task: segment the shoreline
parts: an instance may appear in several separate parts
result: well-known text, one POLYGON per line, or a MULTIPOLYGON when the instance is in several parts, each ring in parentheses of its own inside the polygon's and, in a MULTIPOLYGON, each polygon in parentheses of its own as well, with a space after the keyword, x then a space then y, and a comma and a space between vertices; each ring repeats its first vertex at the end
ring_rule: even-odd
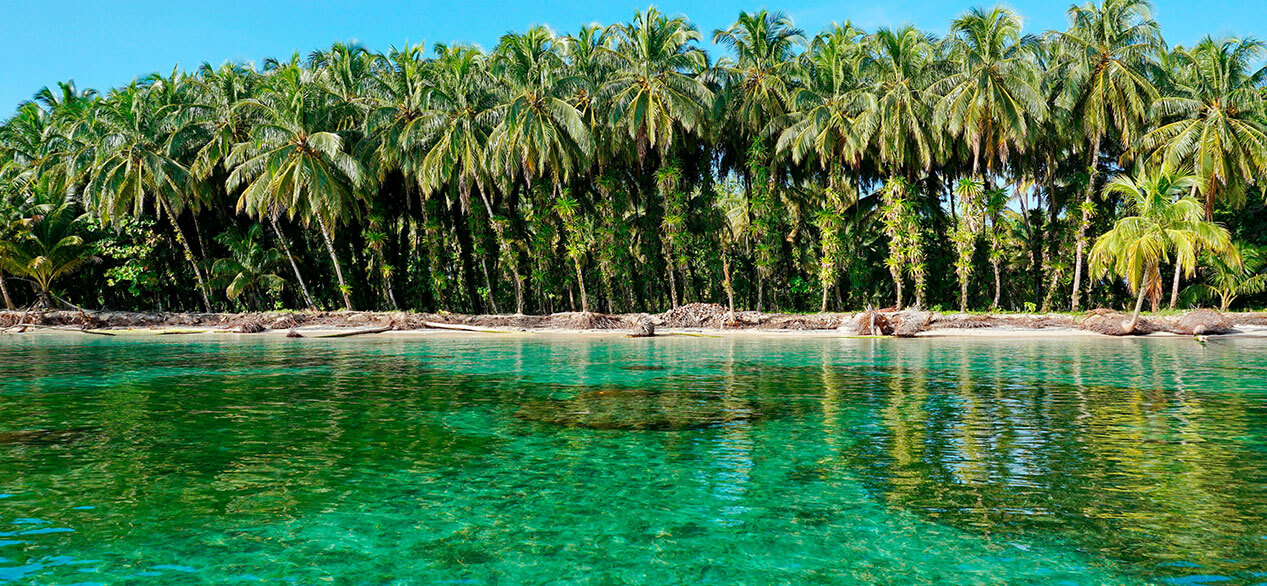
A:
POLYGON ((104 335, 150 334, 155 335, 198 335, 215 334, 334 338, 373 335, 459 333, 483 335, 538 334, 605 336, 625 336, 642 326, 661 336, 708 337, 817 337, 840 338, 894 337, 946 338, 1011 338, 1136 337, 1163 338, 1198 335, 1249 337, 1267 337, 1267 312, 1220 313, 1207 309, 1169 315, 1142 315, 1137 331, 1123 331, 1125 314, 1099 309, 1079 314, 975 314, 880 310, 854 313, 785 314, 781 313, 734 312, 733 316, 720 305, 690 304, 659 314, 611 314, 571 312, 548 315, 476 315, 403 312, 292 311, 232 313, 73 311, 0 311, 0 333, 73 332, 104 335))

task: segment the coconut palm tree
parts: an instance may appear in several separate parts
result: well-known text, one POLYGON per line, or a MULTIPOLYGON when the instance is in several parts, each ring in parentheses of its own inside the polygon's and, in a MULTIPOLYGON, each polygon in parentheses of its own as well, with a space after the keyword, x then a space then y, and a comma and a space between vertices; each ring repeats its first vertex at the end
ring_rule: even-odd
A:
POLYGON ((1124 145, 1133 145, 1148 113, 1148 109, 1158 95, 1149 78, 1153 67, 1152 56, 1162 45, 1159 27, 1151 15, 1151 4, 1146 0, 1105 0, 1100 4, 1090 3, 1069 7, 1070 29, 1055 33, 1056 44, 1066 58, 1058 70, 1063 83, 1059 103, 1069 114, 1089 148, 1089 175, 1076 242, 1074 283, 1071 299, 1072 309, 1076 312, 1080 303, 1082 267, 1089 225, 1102 145, 1106 139, 1115 139, 1124 145))
POLYGON ((27 217, 17 221, 10 228, 8 237, 0 241, 0 267, 10 273, 30 280, 34 285, 40 307, 51 307, 52 284, 59 278, 74 272, 86 264, 97 260, 90 252, 89 246, 80 234, 86 218, 77 214, 73 203, 46 203, 34 206, 27 217))
POLYGON ((429 87, 426 96, 426 107, 421 114, 420 129, 425 137, 424 153, 417 170, 419 184, 425 194, 434 194, 447 187, 455 189, 464 211, 469 211, 471 189, 477 189, 485 198, 492 185, 488 167, 487 137, 500 119, 496 81, 486 67, 486 56, 475 47, 436 45, 436 59, 429 68, 429 87))
POLYGON ((1267 290, 1267 249, 1252 246, 1242 243, 1234 243, 1235 253, 1226 255, 1214 254, 1208 255, 1205 276, 1205 282, 1192 285, 1184 290, 1183 297, 1190 299, 1218 300, 1221 311, 1227 311, 1236 300, 1243 296, 1259 294, 1267 290), (1239 258, 1241 263, 1234 262, 1234 258, 1239 258))
POLYGON ((718 195, 714 200, 714 207, 722 219, 723 229, 718 231, 721 247, 721 255, 723 266, 723 285, 726 291, 729 311, 728 322, 734 322, 735 307, 732 265, 735 257, 749 246, 751 235, 751 224, 748 201, 737 185, 737 179, 728 177, 717 185, 718 195))
POLYGON ((498 155, 503 167, 529 182, 548 174, 558 183, 566 182, 572 171, 585 165, 592 148, 589 129, 576 105, 569 100, 572 85, 580 82, 570 79, 562 53, 564 41, 547 28, 536 26, 521 34, 510 34, 503 36, 494 54, 493 73, 510 86, 511 94, 500 123, 489 138, 490 150, 498 155))
POLYGON ((803 31, 795 26, 791 18, 784 13, 762 10, 754 13, 740 12, 737 21, 725 29, 716 29, 713 34, 713 42, 728 48, 734 53, 734 58, 724 56, 712 70, 721 77, 723 90, 717 97, 724 117, 732 120, 754 137, 760 136, 770 121, 786 113, 796 66, 794 51, 806 41, 803 31))
POLYGON ((641 162, 651 150, 666 151, 680 132, 697 132, 708 122, 707 112, 713 96, 711 91, 691 73, 705 68, 707 58, 704 52, 696 45, 702 38, 697 29, 684 18, 668 18, 653 7, 636 12, 632 22, 612 26, 610 30, 615 43, 613 72, 600 91, 600 99, 609 105, 609 124, 632 144, 641 162))
POLYGON ((91 113, 92 132, 95 136, 91 145, 92 161, 88 171, 85 205, 104 222, 116 222, 130 216, 141 216, 150 204, 159 217, 167 217, 195 276, 204 307, 208 313, 212 310, 207 286, 200 264, 177 218, 187 210, 196 213, 202 202, 202 186, 184 164, 176 158, 178 145, 172 142, 173 130, 179 126, 177 119, 185 104, 163 95, 164 91, 181 92, 185 79, 174 74, 172 80, 150 79, 144 84, 137 82, 115 91, 105 100, 97 102, 91 113))
POLYGON ((1206 36, 1191 50, 1177 49, 1173 58, 1180 69, 1169 90, 1172 94, 1157 99, 1152 108, 1160 124, 1140 140, 1133 153, 1148 154, 1151 164, 1165 163, 1175 167, 1183 165, 1193 168, 1200 178, 1206 219, 1213 219, 1214 204, 1222 198, 1235 205, 1243 204, 1246 187, 1254 183, 1267 163, 1267 130, 1262 121, 1265 104, 1261 89, 1267 78, 1267 66, 1253 71, 1250 66, 1262 57, 1267 45, 1253 38, 1216 40, 1206 36))
POLYGON ((1046 113, 1046 103, 1038 90, 1039 78, 1032 53, 1027 46, 1033 39, 1022 36, 1022 21, 1020 15, 1001 6, 988 10, 975 8, 952 22, 949 56, 955 70, 929 88, 942 97, 935 109, 935 124, 946 129, 947 133, 966 142, 971 154, 973 175, 979 175, 983 164, 988 177, 1007 162, 1011 153, 1024 151, 1030 127, 1046 113))
POLYGON ((930 37, 911 26, 898 29, 882 28, 868 39, 870 91, 874 98, 874 105, 865 111, 875 119, 865 124, 874 127, 875 152, 882 163, 888 165, 890 174, 899 174, 914 180, 918 171, 927 171, 933 163, 938 136, 933 130, 932 101, 927 89, 937 74, 937 64, 930 37))
POLYGON ((1134 330, 1146 295, 1151 292, 1156 298, 1161 292, 1160 265, 1174 255, 1184 257, 1202 250, 1223 254, 1234 254, 1229 233, 1225 228, 1204 219, 1202 204, 1188 192, 1197 182, 1196 176, 1175 172, 1165 165, 1140 171, 1133 177, 1124 175, 1116 178, 1105 187, 1106 191, 1124 197, 1129 201, 1128 216, 1119 219, 1111 230, 1102 235, 1091 249, 1089 260, 1092 274, 1113 274, 1125 278, 1129 288, 1138 295, 1132 317, 1123 327, 1128 334, 1134 330))
POLYGON ((963 178, 956 184, 954 191, 958 198, 960 210, 951 239, 954 243, 957 256, 954 264, 960 287, 960 311, 964 312, 968 311, 968 289, 973 267, 973 257, 975 253, 977 241, 985 223, 987 197, 982 181, 972 178, 963 178))
POLYGON ((776 150, 789 156, 798 165, 812 156, 817 156, 820 165, 830 177, 840 176, 844 163, 856 167, 875 127, 875 117, 863 116, 874 108, 874 101, 860 69, 865 60, 861 43, 864 32, 846 22, 815 38, 797 76, 803 80, 803 85, 795 90, 790 113, 771 123, 772 128, 780 129, 776 150))
POLYGON ((226 162, 232 170, 225 186, 230 193, 243 186, 237 208, 259 219, 285 213, 292 219, 298 217, 305 223, 317 223, 334 267, 345 309, 352 310, 350 292, 334 247, 334 227, 358 211, 360 192, 357 188, 362 179, 361 164, 345 150, 343 135, 330 130, 332 121, 321 92, 315 90, 311 73, 293 63, 279 67, 270 74, 270 86, 259 97, 242 100, 241 107, 252 111, 261 118, 247 140, 234 146, 226 162))
POLYGON ((284 258, 283 253, 275 248, 266 248, 261 241, 264 227, 258 223, 253 223, 245 232, 227 231, 214 238, 231 252, 231 257, 217 259, 212 268, 212 274, 223 283, 227 283, 225 293, 230 300, 237 301, 245 297, 247 307, 260 310, 264 294, 276 295, 285 286, 286 281, 276 273, 284 258))

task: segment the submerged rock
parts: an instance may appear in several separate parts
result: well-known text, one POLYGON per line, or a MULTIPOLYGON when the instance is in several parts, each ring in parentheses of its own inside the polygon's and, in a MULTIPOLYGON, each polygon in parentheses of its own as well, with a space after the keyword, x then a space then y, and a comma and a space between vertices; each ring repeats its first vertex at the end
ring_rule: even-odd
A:
POLYGON ((580 393, 569 399, 535 401, 524 404, 515 416, 521 419, 560 426, 604 430, 651 431, 679 431, 703 429, 741 422, 750 422, 760 418, 763 414, 755 405, 744 401, 727 400, 721 395, 626 388, 608 388, 580 393))

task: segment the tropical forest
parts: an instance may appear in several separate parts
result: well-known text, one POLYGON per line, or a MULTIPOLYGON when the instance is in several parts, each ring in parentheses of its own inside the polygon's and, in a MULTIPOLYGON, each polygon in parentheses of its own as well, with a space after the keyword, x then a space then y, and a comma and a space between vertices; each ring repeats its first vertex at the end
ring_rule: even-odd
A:
POLYGON ((1106 0, 1071 6, 1066 30, 1026 30, 1022 14, 1001 6, 968 9, 942 29, 858 28, 845 19, 823 31, 804 31, 779 11, 740 12, 728 27, 702 32, 685 16, 638 9, 627 22, 585 25, 565 32, 538 25, 505 34, 495 46, 406 44, 380 52, 349 42, 257 63, 232 62, 147 74, 114 89, 87 89, 67 80, 39 89, 0 125, 0 286, 7 309, 85 307, 135 311, 398 310, 463 313, 656 312, 697 301, 766 312, 852 311, 890 306, 949 311, 1059 312, 1101 307, 1159 311, 1176 308, 1243 309, 1267 305, 1267 212, 1261 178, 1267 160, 1267 43, 1250 37, 1205 37, 1191 46, 1168 45, 1146 0, 1106 0))

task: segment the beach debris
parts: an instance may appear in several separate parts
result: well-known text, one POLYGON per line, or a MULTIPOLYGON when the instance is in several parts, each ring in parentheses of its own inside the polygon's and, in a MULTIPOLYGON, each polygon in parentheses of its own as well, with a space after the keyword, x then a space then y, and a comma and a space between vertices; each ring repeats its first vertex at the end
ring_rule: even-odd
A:
POLYGON ((383 327, 377 328, 334 333, 312 336, 315 338, 337 338, 350 337, 360 335, 373 334, 385 332, 394 329, 394 325, 389 324, 389 325, 383 327))
POLYGON ((425 321, 423 325, 429 328, 449 330, 488 333, 513 333, 507 330, 494 329, 468 325, 443 323, 439 322, 425 321))
POLYGON ((265 331, 268 329, 259 319, 251 318, 246 318, 239 322, 235 330, 237 333, 248 334, 260 333, 265 331))
POLYGON ((931 312, 912 310, 896 314, 896 324, 893 330, 893 336, 903 338, 913 337, 925 329, 927 325, 931 322, 932 316, 931 312))
POLYGON ((723 329, 732 318, 728 308, 719 304, 710 303, 690 303, 665 312, 659 316, 661 325, 668 328, 700 328, 723 329))
POLYGON ((292 326, 287 332, 285 336, 287 338, 303 338, 304 336, 297 332, 292 326))
POLYGON ((633 338, 652 337, 656 336, 655 329, 655 325, 652 319, 648 316, 642 316, 637 322, 628 336, 633 338))
POLYGON ((1087 315, 1077 322, 1077 327, 1084 330, 1111 336, 1145 335, 1166 329, 1149 319, 1141 317, 1132 328, 1130 315, 1109 309, 1100 308, 1090 311, 1087 315))
POLYGON ((875 310, 869 310, 859 314, 854 323, 853 335, 862 336, 886 336, 893 334, 893 325, 887 315, 875 310))
POLYGON ((1234 329, 1231 321, 1218 311, 1211 309, 1197 309, 1180 315, 1171 321, 1171 331, 1177 334, 1188 335, 1215 335, 1231 333, 1234 329))

